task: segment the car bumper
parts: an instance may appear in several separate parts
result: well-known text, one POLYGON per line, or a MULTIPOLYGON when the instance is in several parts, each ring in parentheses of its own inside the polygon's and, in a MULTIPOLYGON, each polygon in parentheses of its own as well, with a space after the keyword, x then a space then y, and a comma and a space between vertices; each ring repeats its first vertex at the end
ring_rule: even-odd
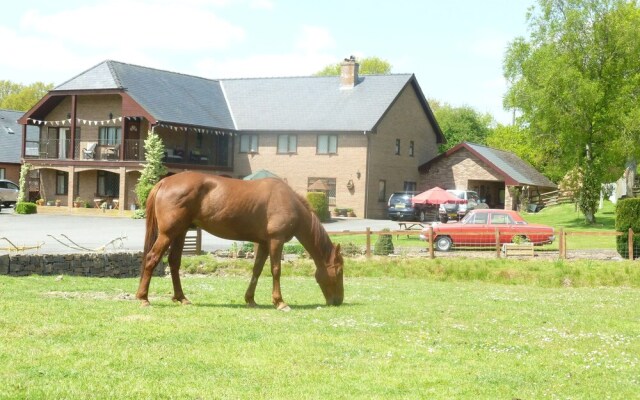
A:
POLYGON ((403 220, 411 220, 415 218, 415 214, 413 210, 395 210, 391 211, 392 210, 388 211, 388 218, 390 219, 403 220))

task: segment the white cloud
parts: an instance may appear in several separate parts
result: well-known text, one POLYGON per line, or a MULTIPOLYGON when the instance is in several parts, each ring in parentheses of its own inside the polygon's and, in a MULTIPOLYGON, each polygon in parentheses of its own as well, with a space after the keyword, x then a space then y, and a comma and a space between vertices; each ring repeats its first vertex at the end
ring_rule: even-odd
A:
POLYGON ((264 54, 247 57, 227 60, 222 61, 210 58, 204 59, 197 63, 196 69, 193 73, 200 76, 217 79, 230 78, 269 77, 294 76, 308 76, 320 70, 325 66, 336 62, 336 58, 332 55, 324 54, 264 54))
POLYGON ((296 42, 296 49, 302 50, 306 53, 313 53, 335 47, 335 42, 329 31, 324 28, 312 26, 303 26, 302 31, 296 42))
POLYGON ((21 20, 21 31, 45 35, 50 38, 66 43, 82 45, 92 49, 101 50, 127 47, 136 48, 141 51, 160 50, 201 51, 227 48, 233 44, 244 39, 245 30, 220 18, 213 12, 204 7, 199 7, 196 2, 165 2, 150 4, 142 0, 112 0, 90 5, 46 15, 33 10, 26 13, 21 20))

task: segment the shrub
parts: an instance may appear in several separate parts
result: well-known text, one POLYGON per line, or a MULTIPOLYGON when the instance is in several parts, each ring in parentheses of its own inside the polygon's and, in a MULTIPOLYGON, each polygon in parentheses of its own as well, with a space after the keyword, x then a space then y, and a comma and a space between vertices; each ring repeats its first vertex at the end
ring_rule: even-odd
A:
POLYGON ((302 245, 298 243, 288 243, 284 245, 283 252, 285 254, 296 254, 303 257, 306 251, 302 245))
POLYGON ((640 198, 628 198, 626 199, 621 199, 616 206, 616 212, 615 229, 621 233, 621 235, 616 237, 616 245, 618 253, 625 258, 629 257, 628 247, 629 237, 629 229, 631 228, 634 233, 634 259, 640 258, 640 230, 640 198))
POLYGON ((308 192, 307 195, 307 199, 312 209, 318 217, 322 222, 326 222, 330 220, 330 216, 328 200, 327 195, 323 192, 308 192))
MULTIPOLYGON (((375 255, 388 255, 394 253, 394 247, 392 239, 392 235, 388 234, 382 234, 377 236, 378 237, 374 247, 374 251, 373 251, 375 255)), ((381 231, 384 232, 390 232, 389 228, 386 228, 381 231)))
POLYGON ((16 204, 15 211, 18 214, 32 214, 37 213, 37 206, 35 203, 27 202, 20 202, 16 204))

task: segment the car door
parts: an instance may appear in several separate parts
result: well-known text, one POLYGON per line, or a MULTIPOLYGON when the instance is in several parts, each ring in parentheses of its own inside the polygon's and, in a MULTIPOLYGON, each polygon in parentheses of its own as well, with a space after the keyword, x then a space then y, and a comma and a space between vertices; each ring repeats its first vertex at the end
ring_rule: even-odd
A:
POLYGON ((493 234, 492 243, 495 243, 495 230, 498 229, 499 231, 500 243, 510 243, 515 233, 515 225, 511 217, 508 213, 498 211, 491 213, 490 223, 490 227, 493 234))

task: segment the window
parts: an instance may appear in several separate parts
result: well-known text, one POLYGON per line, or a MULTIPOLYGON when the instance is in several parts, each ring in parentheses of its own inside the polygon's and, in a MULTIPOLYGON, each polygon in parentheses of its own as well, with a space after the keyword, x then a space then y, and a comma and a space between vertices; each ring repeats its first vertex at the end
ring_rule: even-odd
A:
POLYGON ((410 141, 409 148, 409 155, 410 157, 414 157, 414 141, 410 141))
MULTIPOLYGON (((322 190, 326 195, 328 200, 329 206, 336 206, 336 178, 320 177, 309 177, 308 179, 307 188, 314 184, 318 181, 323 181, 326 185, 326 190, 322 190)), ((319 190, 314 190, 317 191, 319 190)))
POLYGON ((198 148, 202 148, 203 142, 203 136, 202 132, 197 132, 196 141, 197 142, 196 147, 198 148))
POLYGON ((102 145, 111 145, 111 146, 120 144, 121 131, 121 127, 99 127, 99 144, 102 145))
POLYGON ((337 135, 318 135, 317 140, 317 154, 337 154, 337 135))
POLYGON ((509 215, 503 214, 492 214, 491 219, 491 224, 512 224, 513 222, 509 215))
POLYGON ((0 179, 7 179, 5 178, 6 176, 6 169, 4 168, 0 168, 0 179))
POLYGON ((98 182, 97 192, 98 196, 115 197, 119 197, 119 175, 117 174, 105 171, 98 171, 98 182))
POLYGON ((240 153, 258 153, 258 136, 251 134, 244 134, 240 136, 240 153))
POLYGON ((387 201, 386 196, 386 182, 385 180, 381 180, 379 181, 378 190, 378 201, 381 202, 385 202, 387 201))
POLYGON ((395 144, 395 155, 400 155, 400 139, 396 139, 395 144))
POLYGON ((289 154, 297 152, 297 136, 293 135, 278 135, 277 154, 289 154))
POLYGON ((409 181, 405 181, 404 184, 404 191, 416 191, 416 186, 417 188, 416 182, 409 181))
POLYGON ((56 195, 64 195, 68 194, 68 173, 60 171, 56 171, 56 195))

